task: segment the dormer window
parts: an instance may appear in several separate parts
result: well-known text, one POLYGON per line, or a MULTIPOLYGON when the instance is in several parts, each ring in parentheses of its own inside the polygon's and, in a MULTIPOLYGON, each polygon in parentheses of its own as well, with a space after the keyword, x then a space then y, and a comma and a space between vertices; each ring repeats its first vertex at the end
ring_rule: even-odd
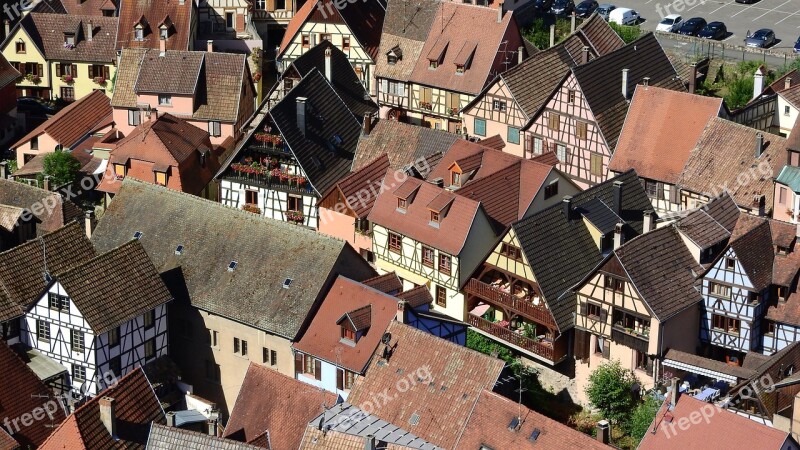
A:
POLYGON ((790 248, 781 246, 777 246, 777 254, 780 255, 786 255, 790 252, 790 248))
POLYGON ((144 30, 143 26, 141 24, 137 24, 134 30, 134 40, 137 41, 143 41, 144 39, 144 30))
POLYGON ((439 62, 435 60, 429 60, 429 67, 430 69, 434 69, 438 68, 439 62))
POLYGON ((451 171, 451 186, 460 187, 461 187, 461 173, 455 171, 451 171))
POLYGON ((163 172, 159 171, 155 171, 155 184, 163 186, 167 186, 167 175, 166 171, 163 172))
POLYGON ((64 45, 66 46, 70 46, 74 47, 75 43, 75 34, 73 33, 64 33, 64 45))
POLYGON ((161 27, 160 30, 160 39, 165 40, 168 38, 169 32, 168 28, 166 27, 161 27))
POLYGON ((440 223, 440 213, 435 211, 430 211, 430 224, 433 226, 438 228, 438 227, 440 223))
POLYGON ((464 65, 456 65, 456 73, 459 74, 463 74, 465 70, 464 65))
POLYGON ((387 63, 390 65, 395 65, 398 61, 402 59, 402 52, 399 46, 395 46, 386 54, 387 56, 387 63))
POLYGON ((356 333, 352 330, 348 329, 344 324, 341 327, 341 339, 345 339, 354 342, 356 341, 356 333))
POLYGON ((126 166, 123 164, 114 164, 114 174, 116 179, 122 179, 125 177, 126 173, 126 166))
POLYGON ((405 212, 407 209, 407 199, 402 198, 398 198, 397 201, 398 204, 397 209, 401 211, 401 212, 405 212))

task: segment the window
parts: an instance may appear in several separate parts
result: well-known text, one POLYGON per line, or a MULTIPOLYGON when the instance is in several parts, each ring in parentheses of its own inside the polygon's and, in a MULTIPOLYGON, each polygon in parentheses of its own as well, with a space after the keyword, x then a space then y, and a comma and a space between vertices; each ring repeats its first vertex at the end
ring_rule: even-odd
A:
POLYGON ((143 33, 144 35, 144 31, 142 28, 138 27, 137 27, 134 32, 134 40, 137 41, 142 41, 144 40, 143 33))
POLYGON ((89 77, 94 78, 101 77, 108 80, 109 76, 109 71, 108 67, 104 65, 95 64, 89 66, 89 77))
POLYGON ((405 84, 401 82, 395 81, 387 81, 387 94, 397 96, 401 96, 401 97, 405 96, 405 84))
POLYGON ((764 334, 773 335, 775 332, 776 327, 776 323, 772 321, 766 320, 765 320, 763 324, 764 334))
POLYGON ((576 124, 576 137, 579 139, 583 140, 587 139, 587 135, 588 125, 586 122, 578 121, 576 124))
POLYGON ((438 66, 439 62, 436 60, 429 60, 429 69, 436 69, 438 66))
POLYGON ((155 184, 163 186, 167 186, 167 173, 165 172, 156 171, 155 173, 154 171, 155 177, 155 184))
POLYGON ((722 285, 718 283, 710 282, 709 285, 709 293, 714 296, 726 298, 730 298, 731 292, 731 286, 722 285))
POLYGON ((556 144, 556 153, 557 159, 561 162, 566 162, 568 157, 568 153, 567 148, 564 144, 556 144))
POLYGON ((731 270, 735 269, 736 265, 735 259, 733 258, 726 257, 725 260, 725 265, 726 269, 731 270))
MULTIPOLYGON (((67 75, 74 77, 77 77, 77 66, 73 64, 60 63, 56 63, 55 67, 56 75, 57 77, 61 77, 67 75)), ((91 71, 91 65, 90 68, 91 71)))
POLYGON ((459 74, 463 74, 465 70, 464 65, 460 64, 456 64, 456 73, 459 74))
POLYGON ((397 209, 404 211, 407 209, 407 200, 403 198, 398 198, 397 201, 397 209))
POLYGON ((140 112, 137 110, 128 110, 128 122, 129 126, 138 126, 140 122, 140 112))
POLYGON ((268 364, 269 362, 269 349, 267 348, 262 348, 262 364, 268 364))
POLYGON ((560 117, 557 113, 551 112, 549 115, 548 122, 548 126, 551 130, 558 131, 560 127, 560 117))
POLYGON ((61 88, 60 86, 60 95, 62 100, 70 102, 75 100, 75 92, 73 87, 62 86, 61 88))
POLYGON ((208 124, 208 131, 211 136, 216 137, 222 136, 221 135, 221 126, 220 122, 216 121, 209 121, 208 124))
POLYGON ((790 106, 786 105, 785 107, 784 105, 784 115, 790 115, 790 106))
POLYGON ((83 353, 85 348, 84 333, 76 330, 70 330, 70 337, 71 347, 72 351, 76 352, 83 353))
POLYGON ((112 358, 109 360, 109 369, 114 375, 118 376, 122 375, 121 370, 121 356, 117 356, 112 358))
POLYGON ((151 311, 147 311, 144 315, 144 325, 145 329, 147 329, 152 328, 155 324, 155 310, 149 310, 151 311))
POLYGON ((150 339, 144 342, 145 346, 144 344, 145 354, 145 358, 148 359, 155 357, 155 339, 150 339))
POLYGON ((303 208, 302 197, 298 196, 290 195, 287 198, 288 211, 298 211, 302 212, 303 208))
POLYGON ((72 366, 72 379, 75 381, 85 381, 86 379, 86 369, 85 367, 74 364, 72 366))
POLYGON ((567 95, 568 99, 567 98, 568 103, 575 103, 576 95, 576 91, 571 89, 567 91, 567 95))
POLYGON ((117 179, 121 179, 125 177, 126 173, 126 166, 123 164, 116 164, 115 162, 114 167, 114 174, 117 179))
POLYGON ((352 330, 343 325, 341 327, 341 338, 344 339, 354 342, 356 341, 356 333, 352 330))
POLYGON ((430 211, 430 222, 438 225, 440 221, 440 213, 435 211, 430 211))
POLYGON ((520 142, 520 129, 515 127, 511 127, 509 126, 507 130, 507 139, 508 143, 517 144, 521 143, 520 142))
POLYGON ((42 320, 37 320, 36 325, 37 339, 40 341, 49 341, 50 335, 49 323, 42 320))
POLYGON ((740 327, 740 320, 716 314, 712 314, 712 328, 723 331, 729 333, 733 333, 738 334, 740 327))
POLYGON ((256 0, 256 5, 255 5, 257 10, 266 10, 267 5, 267 1, 265 0, 256 0))
POLYGON ((271 350, 270 353, 270 360, 271 366, 276 366, 277 364, 277 353, 275 350, 271 350))
POLYGON ((168 106, 171 105, 171 95, 162 94, 158 94, 158 104, 160 105, 164 105, 168 106))
POLYGON ((169 31, 168 28, 164 27, 162 28, 160 28, 160 39, 165 40, 168 38, 169 31))
POLYGON ((339 373, 336 374, 342 377, 342 383, 336 383, 341 385, 340 390, 350 390, 355 382, 356 374, 353 372, 346 370, 339 369, 339 373))
POLYGON ((243 340, 241 342, 241 355, 243 356, 247 356, 248 354, 248 345, 247 341, 243 340))
POLYGON ((424 246, 422 248, 422 262, 424 266, 430 267, 434 267, 434 249, 424 246))
POLYGON ((258 191, 252 190, 245 190, 245 202, 248 204, 258 204, 258 191))
POLYGON ((330 41, 332 40, 331 35, 332 34, 326 33, 323 33, 319 34, 319 42, 321 42, 325 40, 330 41))
POLYGON ((549 184, 545 187, 544 195, 545 199, 548 199, 558 194, 558 180, 554 180, 549 184))
POLYGON ((240 339, 235 337, 233 339, 233 352, 237 354, 240 352, 240 347, 241 349, 240 343, 240 339))
POLYGON ((461 173, 455 171, 451 171, 451 186, 461 187, 461 173))
POLYGON ((301 39, 302 48, 303 47, 309 47, 310 45, 310 36, 307 34, 302 34, 301 39))
POLYGON ((310 355, 303 355, 304 361, 303 368, 303 372, 309 374, 314 374, 315 365, 314 362, 314 358, 310 355))
POLYGON ((608 358, 610 351, 610 343, 604 338, 598 336, 596 337, 595 350, 595 354, 599 354, 604 358, 608 358))
POLYGON ((616 292, 624 292, 624 281, 620 279, 607 275, 606 274, 604 282, 606 290, 607 288, 616 292))
POLYGON ((504 112, 506 111, 506 102, 503 100, 493 100, 492 105, 493 110, 504 112))
POLYGON ((215 330, 210 330, 209 328, 208 332, 209 344, 213 347, 218 347, 218 332, 215 330))
POLYGON ((517 247, 513 245, 504 242, 501 245, 501 249, 500 254, 510 259, 520 261, 522 260, 521 254, 521 250, 517 247))
POLYGON ((396 252, 400 252, 402 247, 402 239, 400 235, 390 232, 388 237, 389 243, 389 250, 396 252))
POLYGON ((457 114, 457 109, 460 109, 461 106, 460 101, 460 93, 447 93, 446 101, 446 105, 450 110, 451 115, 457 114))
POLYGON ((226 28, 230 29, 234 28, 235 20, 235 13, 230 11, 226 11, 225 14, 225 20, 226 28))
POLYGON ((650 363, 650 359, 645 352, 634 350, 635 364, 636 369, 638 369, 647 372, 651 370, 652 366, 650 363))
POLYGON ((120 339, 120 327, 112 328, 109 332, 109 346, 112 347, 119 345, 120 339))
POLYGON ((786 188, 784 187, 779 187, 779 203, 783 205, 787 204, 786 203, 786 188))
POLYGON ((16 43, 16 53, 26 53, 26 46, 25 42, 20 39, 16 43))
POLYGON ((427 109, 430 109, 431 104, 432 100, 432 89, 424 87, 420 89, 420 99, 421 107, 425 108, 424 104, 427 104, 427 109))
POLYGON ((343 36, 342 39, 342 50, 344 51, 348 51, 350 48, 350 37, 348 36, 343 36))
POLYGON ((70 302, 68 297, 59 295, 54 293, 49 293, 49 308, 61 311, 68 312, 69 310, 69 306, 70 302))
POLYGON ((440 253, 438 263, 438 269, 441 273, 449 275, 451 274, 451 256, 447 255, 441 254, 440 253))
POLYGON ((618 328, 624 328, 627 332, 647 336, 649 333, 649 327, 650 321, 646 318, 634 315, 623 310, 615 308, 613 312, 613 325, 618 328))
POLYGON ((447 293, 446 288, 436 285, 435 292, 435 297, 436 305, 442 307, 447 307, 447 293))
POLYGON ((38 150, 38 136, 33 136, 35 137, 31 138, 30 144, 31 150, 38 150))
POLYGON ((597 319, 601 317, 602 315, 602 309, 599 305, 591 303, 586 303, 586 315, 589 317, 597 319))
POLYGON ((486 120, 484 119, 475 118, 474 121, 474 134, 478 136, 486 136, 486 120))
POLYGON ((591 175, 596 176, 603 176, 603 157, 600 153, 591 152, 590 159, 590 171, 591 175))
POLYGON ((64 44, 74 46, 75 44, 75 34, 73 33, 64 33, 64 44))

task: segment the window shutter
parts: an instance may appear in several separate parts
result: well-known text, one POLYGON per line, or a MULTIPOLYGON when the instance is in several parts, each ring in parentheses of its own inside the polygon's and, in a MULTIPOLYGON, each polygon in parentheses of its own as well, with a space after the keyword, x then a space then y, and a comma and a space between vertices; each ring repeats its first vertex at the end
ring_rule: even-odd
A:
POLYGON ((605 309, 601 309, 600 314, 600 320, 603 322, 605 322, 607 318, 608 311, 605 309))
POLYGON ((388 83, 386 79, 381 79, 380 82, 380 88, 381 92, 386 93, 388 92, 388 83))
POLYGON ((295 374, 299 374, 302 373, 303 369, 303 355, 300 353, 295 353, 295 374))
POLYGON ((55 68, 56 73, 56 77, 60 77, 62 76, 62 72, 61 65, 60 63, 56 63, 55 68))
POLYGON ((344 389, 344 382, 343 377, 344 379, 344 373, 342 369, 337 369, 337 389, 342 390, 344 389))
POLYGON ((587 314, 587 305, 585 302, 581 302, 580 305, 580 314, 586 316, 587 314))
POLYGON ((317 380, 321 380, 321 361, 316 359, 314 361, 314 371, 315 379, 317 380))
POLYGON ((665 198, 664 193, 664 184, 660 182, 657 182, 657 199, 663 199, 665 198))
POLYGON ((109 67, 107 66, 103 66, 103 77, 107 80, 110 78, 109 73, 109 67))
POLYGON ((220 122, 214 122, 214 135, 216 136, 220 136, 221 134, 221 126, 220 122))
POLYGON ((677 185, 670 185, 669 194, 669 201, 672 203, 678 203, 678 190, 677 185))
POLYGON ((606 339, 603 340, 603 345, 602 354, 604 358, 608 359, 610 356, 610 342, 606 339))
POLYGON ((43 77, 43 65, 41 64, 37 64, 37 75, 41 77, 42 75, 43 77))
POLYGON ((403 83, 399 83, 399 87, 398 91, 400 96, 403 97, 406 95, 405 92, 405 84, 403 83))

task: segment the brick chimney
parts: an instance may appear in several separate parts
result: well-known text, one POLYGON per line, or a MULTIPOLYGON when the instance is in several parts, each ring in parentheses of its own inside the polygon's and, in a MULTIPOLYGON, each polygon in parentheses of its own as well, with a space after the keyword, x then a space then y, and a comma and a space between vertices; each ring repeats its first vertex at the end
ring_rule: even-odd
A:
POLYGON ((688 79, 689 85, 688 87, 690 95, 695 93, 696 86, 697 72, 697 67, 696 63, 692 63, 690 67, 690 72, 689 81, 688 79))
MULTIPOLYGON (((645 210, 643 218, 643 232, 646 233, 655 229, 654 210, 645 210)), ((676 186, 672 186, 671 189, 676 189, 676 186)))
POLYGON ((111 436, 115 438, 117 437, 117 420, 115 412, 115 399, 104 395, 98 402, 100 411, 100 419, 106 429, 111 436))
POLYGON ((608 420, 603 419, 598 422, 596 427, 597 433, 596 432, 597 440, 606 445, 608 445, 610 441, 610 424, 608 420))
POLYGON ((792 81, 791 77, 787 76, 784 81, 784 89, 790 89, 792 81))
POLYGON ((398 303, 396 317, 397 322, 402 323, 404 323, 406 302, 405 300, 398 300, 398 303))
POLYGON ((213 53, 213 40, 208 40, 207 43, 207 52, 209 53, 213 53))
POLYGON ((87 31, 86 33, 87 41, 91 42, 93 38, 93 24, 91 20, 89 20, 87 26, 87 31))
POLYGON ((569 196, 564 196, 562 200, 563 214, 566 220, 571 220, 572 210, 572 196, 567 195, 569 196))
POLYGON ((502 22, 503 18, 503 10, 504 2, 502 1, 500 1, 498 5, 497 14, 497 22, 500 23, 502 22))
POLYGON ((372 118, 370 113, 369 112, 365 112, 363 118, 363 134, 364 136, 368 136, 371 132, 372 122, 372 118))
POLYGON ((165 56, 166 48, 166 39, 162 38, 160 38, 159 41, 159 56, 165 56))
POLYGON ((754 154, 755 158, 759 158, 761 155, 763 151, 764 145, 764 137, 762 133, 757 133, 756 135, 755 150, 754 154))
POLYGON ((90 239, 92 235, 94 224, 95 216, 95 212, 92 210, 86 211, 85 216, 85 231, 88 239, 90 239))
POLYGON ((615 251, 623 244, 623 222, 619 222, 615 225, 614 234, 614 239, 613 243, 615 251))

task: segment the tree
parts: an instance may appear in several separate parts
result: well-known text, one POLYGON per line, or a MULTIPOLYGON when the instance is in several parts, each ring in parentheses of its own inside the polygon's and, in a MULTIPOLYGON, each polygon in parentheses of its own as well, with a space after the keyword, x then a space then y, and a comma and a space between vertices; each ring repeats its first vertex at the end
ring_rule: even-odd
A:
POLYGON ((750 101, 753 96, 754 82, 752 76, 748 77, 749 76, 739 75, 727 86, 728 91, 724 98, 725 102, 731 110, 733 110, 745 106, 750 101))
POLYGON ((633 389, 635 384, 642 385, 631 370, 622 368, 618 359, 599 366, 590 376, 586 393, 593 406, 600 410, 604 417, 618 424, 624 423, 636 406, 637 400, 633 395, 633 389))
POLYGON ((81 163, 70 153, 65 151, 56 151, 45 156, 43 163, 43 167, 42 176, 50 176, 51 182, 53 186, 60 186, 74 182, 81 167, 81 163))
POLYGON ((610 26, 620 37, 627 44, 633 42, 641 36, 641 29, 639 25, 628 26, 626 25, 619 25, 613 22, 607 22, 610 26))
POLYGON ((640 403, 632 413, 628 422, 627 427, 628 434, 638 442, 642 439, 648 430, 652 423, 660 406, 660 402, 655 397, 648 395, 643 403, 640 403))

